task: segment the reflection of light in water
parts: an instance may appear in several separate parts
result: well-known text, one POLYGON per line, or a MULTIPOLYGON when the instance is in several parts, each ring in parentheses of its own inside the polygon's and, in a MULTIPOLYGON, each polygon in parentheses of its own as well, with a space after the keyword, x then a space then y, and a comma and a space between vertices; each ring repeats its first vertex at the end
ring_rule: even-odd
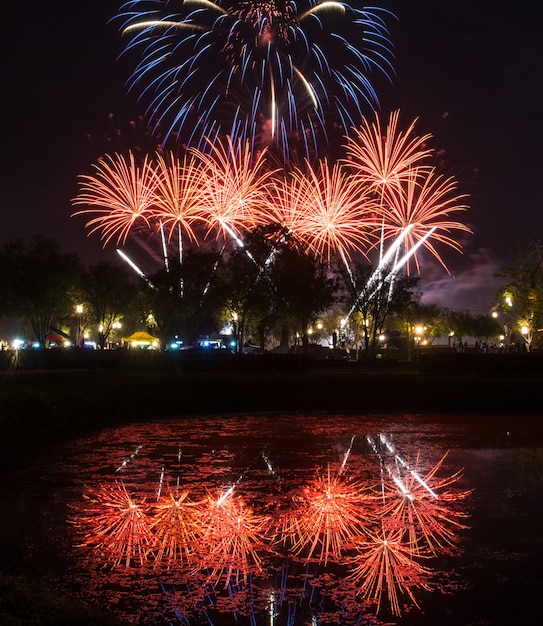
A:
POLYGON ((329 467, 326 476, 316 478, 303 489, 297 497, 302 502, 289 517, 283 533, 290 536, 293 554, 310 559, 316 558, 319 563, 327 564, 329 560, 339 560, 347 548, 352 547, 353 539, 362 533, 367 522, 365 507, 370 496, 364 492, 362 485, 345 480, 339 475, 331 475, 329 467))
POLYGON ((198 524, 201 537, 199 555, 201 564, 200 569, 209 571, 208 578, 215 586, 223 576, 225 588, 231 583, 239 584, 241 580, 246 583, 250 572, 262 572, 260 552, 264 549, 266 538, 265 534, 271 520, 267 516, 257 515, 238 497, 234 497, 234 489, 231 488, 217 499, 209 497, 200 505, 198 524))
MULTIPOLYGON (((463 525, 456 506, 468 493, 453 488, 462 473, 444 474, 445 455, 429 469, 417 455, 415 463, 404 460, 389 437, 381 436, 349 440, 338 456, 338 464, 328 462, 324 474, 314 468, 297 469, 295 442, 291 451, 276 450, 258 454, 232 483, 224 479, 234 471, 232 450, 221 451, 215 440, 198 446, 188 443, 181 468, 181 452, 176 455, 177 462, 166 457, 151 462, 158 471, 158 501, 146 506, 147 495, 157 494, 156 480, 145 475, 140 465, 145 465, 144 455, 125 469, 124 484, 100 487, 99 494, 117 494, 118 506, 111 506, 107 497, 87 496, 88 507, 77 507, 75 521, 87 548, 99 548, 92 553, 97 568, 107 564, 135 568, 163 597, 162 611, 175 624, 198 616, 211 623, 221 614, 230 612, 254 622, 256 615, 270 624, 318 622, 322 612, 333 622, 339 608, 355 621, 373 605, 377 611, 399 614, 402 600, 417 605, 415 591, 431 587, 430 557, 451 550, 463 525), (138 505, 131 522, 126 521, 128 502, 138 505), (176 487, 169 488, 168 478, 174 464, 177 475, 176 487), (112 523, 112 512, 125 521, 112 523), (287 466, 280 476, 276 467, 287 466)), ((325 458, 315 450, 310 458, 322 466, 325 458)))
POLYGON ((156 533, 156 565, 165 562, 169 568, 174 564, 181 566, 185 565, 192 566, 195 560, 195 544, 197 536, 195 529, 195 523, 197 516, 196 504, 187 500, 188 492, 184 491, 178 495, 170 492, 168 498, 162 498, 154 507, 154 514, 151 528, 156 533))
POLYGON ((146 561, 153 546, 155 538, 151 531, 147 508, 144 501, 138 502, 136 498, 129 495, 123 483, 115 481, 111 486, 102 485, 98 492, 86 495, 89 505, 87 509, 87 519, 89 523, 84 526, 89 529, 85 537, 85 543, 94 547, 99 555, 105 560, 111 562, 114 567, 123 564, 128 567, 136 561, 141 565, 146 561))
POLYGON ((358 585, 359 593, 362 597, 376 603, 378 611, 385 593, 387 596, 393 613, 397 615, 401 613, 398 594, 403 593, 418 607, 413 590, 418 587, 430 589, 426 581, 431 571, 415 559, 410 544, 403 539, 404 534, 402 529, 394 530, 383 523, 382 527, 361 541, 358 547, 358 554, 353 560, 354 568, 350 576, 358 585))

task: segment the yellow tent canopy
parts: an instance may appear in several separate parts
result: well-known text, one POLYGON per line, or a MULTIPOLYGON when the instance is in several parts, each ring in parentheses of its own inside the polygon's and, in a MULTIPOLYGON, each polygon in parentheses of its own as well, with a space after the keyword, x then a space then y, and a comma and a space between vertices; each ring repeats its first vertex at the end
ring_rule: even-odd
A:
POLYGON ((155 337, 144 331, 139 331, 134 333, 128 337, 124 337, 122 341, 125 343, 145 346, 147 345, 159 347, 160 342, 159 338, 155 337))

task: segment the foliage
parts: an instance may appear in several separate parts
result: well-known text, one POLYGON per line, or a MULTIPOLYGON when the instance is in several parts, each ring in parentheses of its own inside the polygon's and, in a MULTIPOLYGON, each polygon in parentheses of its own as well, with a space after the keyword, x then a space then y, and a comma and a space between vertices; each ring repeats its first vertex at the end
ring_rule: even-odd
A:
MULTIPOLYGON (((217 297, 216 281, 217 283, 216 270, 221 261, 219 253, 194 250, 190 250, 184 255, 182 263, 174 260, 170 261, 169 268, 156 273, 151 278, 152 289, 142 284, 142 298, 146 306, 147 311, 151 312, 159 328, 163 343, 178 338, 188 345, 193 345, 199 337, 211 334, 219 329, 219 316, 221 304, 217 297)), ((142 321, 148 316, 144 314, 142 321)))
POLYGON ((37 236, 27 243, 21 240, 10 241, 0 248, 0 299, 3 303, 2 316, 29 323, 34 337, 39 342, 41 347, 46 347, 52 321, 55 317, 59 318, 72 312, 74 295, 78 292, 84 268, 76 255, 61 252, 60 244, 54 239, 37 236))
POLYGON ((525 245, 517 244, 516 256, 514 265, 502 268, 499 275, 510 280, 496 295, 497 304, 493 307, 500 317, 504 327, 508 343, 522 342, 530 351, 534 345, 540 347, 543 343, 543 267, 543 243, 535 240, 525 245))
POLYGON ((278 319, 282 329, 282 341, 284 345, 285 329, 292 328, 300 336, 303 350, 306 351, 309 343, 308 332, 309 325, 315 322, 319 315, 333 304, 337 287, 336 282, 328 276, 327 266, 309 252, 300 250, 296 247, 282 244, 278 249, 270 274, 275 293, 278 319))
POLYGON ((277 318, 275 291, 270 274, 270 269, 274 251, 263 229, 257 229, 246 238, 246 245, 242 248, 238 248, 225 259, 219 268, 218 283, 224 307, 223 314, 224 322, 232 325, 238 352, 242 349, 246 339, 257 336, 261 351, 265 349, 267 335, 277 318))
POLYGON ((85 303, 83 309, 88 308, 90 321, 94 327, 99 329, 99 344, 102 349, 113 330, 114 326, 130 308, 136 297, 136 286, 123 266, 118 266, 108 262, 101 262, 88 268, 84 274, 82 284, 82 297, 85 303))
MULTIPOLYGON (((361 317, 359 326, 362 330, 365 354, 368 359, 374 358, 377 350, 378 338, 383 332, 387 319, 391 316, 406 310, 415 302, 418 296, 412 291, 418 286, 419 279, 411 275, 400 274, 393 280, 383 280, 380 276, 376 276, 376 270, 372 265, 365 263, 357 263, 350 272, 341 267, 339 271, 344 295, 344 301, 348 308, 359 313, 361 317)), ((386 276, 390 273, 385 267, 382 272, 382 276, 386 276)))

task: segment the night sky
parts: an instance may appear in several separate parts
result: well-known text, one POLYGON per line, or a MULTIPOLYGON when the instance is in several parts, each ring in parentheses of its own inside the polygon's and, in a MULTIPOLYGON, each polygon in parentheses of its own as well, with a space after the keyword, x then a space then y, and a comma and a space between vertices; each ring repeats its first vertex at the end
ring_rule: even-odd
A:
MULTIPOLYGON (((507 263, 516 241, 543 240, 543 157, 540 150, 543 143, 543 4, 482 0, 390 0, 374 3, 394 10, 400 20, 392 25, 392 37, 397 50, 395 83, 379 92, 384 110, 400 108, 405 126, 418 116, 418 131, 434 135, 433 146, 442 152, 448 172, 456 176, 461 190, 469 194, 470 211, 464 217, 475 233, 464 241, 464 255, 446 255, 452 278, 433 261, 422 264, 424 298, 452 308, 468 308, 484 313, 490 296, 501 282, 493 277, 497 269, 507 263)), ((90 133, 97 142, 106 132, 110 112, 121 123, 143 113, 123 85, 128 71, 115 60, 121 49, 121 37, 108 22, 120 6, 116 1, 63 2, 48 3, 11 2, 3 23, 2 97, 4 128, 0 243, 13 238, 41 234, 59 239, 65 251, 78 252, 85 262, 116 258, 113 248, 103 251, 98 236, 87 238, 83 218, 71 218, 71 198, 77 194, 77 175, 88 170, 93 158, 86 136, 90 133)))

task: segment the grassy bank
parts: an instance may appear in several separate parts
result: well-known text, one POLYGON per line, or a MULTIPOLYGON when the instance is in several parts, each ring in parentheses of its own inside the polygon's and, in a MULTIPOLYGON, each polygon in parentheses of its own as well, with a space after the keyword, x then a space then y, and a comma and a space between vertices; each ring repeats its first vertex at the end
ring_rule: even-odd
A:
POLYGON ((538 411, 543 407, 543 378, 539 372, 479 373, 421 373, 409 364, 368 368, 345 362, 297 370, 244 371, 221 369, 192 371, 169 369, 16 370, 4 372, 0 380, 0 452, 3 465, 22 458, 36 447, 52 441, 80 436, 128 421, 150 420, 173 416, 257 412, 346 412, 493 413, 538 411))

